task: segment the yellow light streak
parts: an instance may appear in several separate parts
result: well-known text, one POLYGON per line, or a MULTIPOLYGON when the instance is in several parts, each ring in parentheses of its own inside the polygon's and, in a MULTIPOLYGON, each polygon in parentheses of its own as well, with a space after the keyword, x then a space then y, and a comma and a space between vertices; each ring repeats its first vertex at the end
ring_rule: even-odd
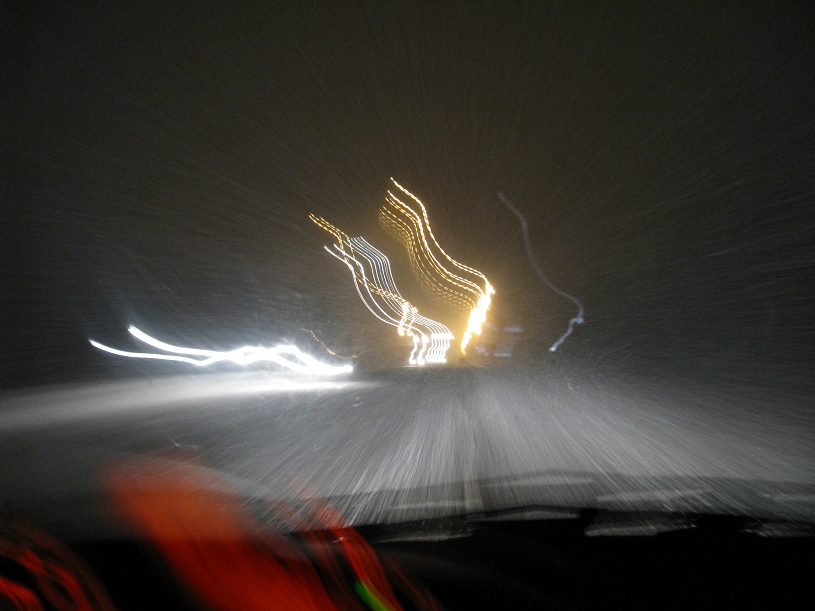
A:
POLYGON ((412 241, 419 246, 419 252, 426 255, 427 260, 433 270, 448 282, 458 287, 465 295, 469 292, 468 298, 475 301, 481 290, 477 284, 458 275, 445 268, 433 253, 425 234, 425 227, 421 217, 406 204, 389 192, 389 196, 385 200, 411 222, 407 227, 410 232, 418 236, 418 240, 412 241))
POLYGON ((380 222, 386 230, 403 243, 408 253, 412 268, 424 288, 440 299, 458 308, 469 310, 477 303, 469 290, 453 290, 445 279, 444 272, 434 268, 432 259, 426 261, 427 257, 423 256, 424 250, 418 237, 418 230, 411 231, 410 224, 403 220, 402 216, 384 207, 380 212, 380 222))
POLYGON ((479 335, 487 315, 494 289, 484 274, 473 268, 460 263, 449 256, 439 244, 432 230, 426 208, 420 200, 397 182, 391 179, 396 188, 412 200, 421 212, 417 211, 389 190, 385 205, 381 208, 379 218, 383 227, 402 241, 408 251, 413 268, 423 285, 435 295, 451 303, 468 308, 470 312, 460 346, 462 353, 466 353, 467 347, 473 335, 479 335), (439 259, 444 259, 458 271, 453 271, 439 259), (462 277, 462 272, 472 278, 462 277), (434 250, 440 253, 441 257, 436 256, 434 250))
POLYGON ((349 360, 359 358, 355 355, 347 356, 342 356, 338 354, 332 350, 321 340, 317 336, 314 331, 309 329, 302 328, 299 330, 311 334, 312 338, 316 341, 331 355, 343 360, 349 360))

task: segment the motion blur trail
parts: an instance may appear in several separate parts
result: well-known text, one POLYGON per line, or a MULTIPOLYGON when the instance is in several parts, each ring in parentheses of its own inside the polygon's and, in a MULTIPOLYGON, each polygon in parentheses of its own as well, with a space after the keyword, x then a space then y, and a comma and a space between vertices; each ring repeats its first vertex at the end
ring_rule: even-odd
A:
POLYGON ((578 307, 578 314, 570 320, 566 332, 548 349, 554 353, 560 345, 567 339, 572 332, 575 325, 585 323, 583 304, 576 298, 555 286, 548 279, 539 266, 534 255, 532 250, 528 233, 528 224, 526 218, 503 194, 499 192, 498 197, 520 221, 526 252, 529 260, 539 277, 550 289, 573 302, 578 307))

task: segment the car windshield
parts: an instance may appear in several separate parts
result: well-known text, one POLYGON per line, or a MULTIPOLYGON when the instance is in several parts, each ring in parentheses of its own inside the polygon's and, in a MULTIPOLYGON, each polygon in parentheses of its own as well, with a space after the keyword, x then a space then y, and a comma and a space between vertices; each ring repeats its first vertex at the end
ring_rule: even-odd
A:
POLYGON ((86 509, 105 490, 103 475, 113 462, 183 455, 233 484, 243 497, 324 498, 352 525, 385 524, 447 516, 598 510, 687 512, 815 522, 815 481, 812 362, 815 355, 815 121, 811 14, 801 5, 530 3, 265 3, 232 5, 56 4, 13 2, 3 4, 4 149, 0 219, 2 390, 0 397, 0 497, 4 506, 69 537, 104 528, 86 509))

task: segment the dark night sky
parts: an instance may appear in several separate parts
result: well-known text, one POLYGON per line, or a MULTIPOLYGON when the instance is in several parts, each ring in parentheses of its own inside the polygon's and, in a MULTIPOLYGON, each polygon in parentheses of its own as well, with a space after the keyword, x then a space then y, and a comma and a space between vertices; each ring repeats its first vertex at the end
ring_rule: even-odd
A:
MULTIPOLYGON (((166 370, 98 355, 86 343, 89 336, 124 348, 129 322, 179 343, 224 348, 291 337, 306 346, 300 327, 315 329, 336 351, 359 351, 376 364, 402 357, 387 328, 375 322, 359 303, 344 269, 320 249, 327 239, 306 217, 312 210, 369 239, 394 258, 402 248, 378 230, 375 216, 392 176, 426 202, 441 241, 455 257, 485 272, 498 290, 494 311, 496 321, 519 322, 527 329, 532 353, 546 358, 546 348, 563 330, 574 307, 538 283, 525 256, 517 224, 494 195, 500 190, 528 215, 536 253, 553 282, 583 299, 587 320, 563 346, 567 355, 624 372, 647 366, 705 370, 736 378, 755 368, 780 384, 805 380, 815 351, 815 78, 813 15, 808 3, 691 4, 686 2, 598 7, 597 3, 464 3, 426 8, 414 4, 290 3, 149 6, 145 3, 68 3, 13 2, 3 5, 7 130, 4 166, 2 337, 4 385, 13 385, 166 370)), ((408 295, 421 309, 434 310, 426 295, 408 295)), ((399 264, 397 281, 410 287, 406 266, 399 264)))

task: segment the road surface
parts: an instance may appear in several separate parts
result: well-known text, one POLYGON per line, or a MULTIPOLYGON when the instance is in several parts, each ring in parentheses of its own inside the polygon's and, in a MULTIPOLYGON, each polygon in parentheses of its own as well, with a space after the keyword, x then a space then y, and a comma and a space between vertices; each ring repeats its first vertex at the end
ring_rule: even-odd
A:
POLYGON ((355 374, 334 380, 299 380, 263 372, 200 374, 27 391, 0 397, 0 493, 5 507, 62 530, 64 536, 82 536, 103 522, 89 516, 99 508, 98 472, 112 460, 145 453, 194 454, 210 467, 234 479, 250 497, 293 496, 292 477, 307 480, 356 524, 530 506, 740 513, 815 521, 815 431, 812 426, 812 408, 805 399, 673 380, 617 381, 552 369, 410 368, 355 374))

